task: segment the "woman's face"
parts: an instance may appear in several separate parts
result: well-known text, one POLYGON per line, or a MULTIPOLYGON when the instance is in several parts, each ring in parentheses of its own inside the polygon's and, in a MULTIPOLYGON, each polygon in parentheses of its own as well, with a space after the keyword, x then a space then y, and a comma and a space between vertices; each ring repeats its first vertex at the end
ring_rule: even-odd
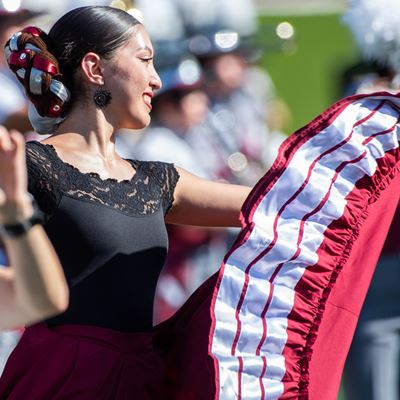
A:
POLYGON ((137 129, 141 129, 147 126, 150 122, 151 101, 155 91, 161 87, 161 81, 153 65, 153 48, 151 42, 147 33, 142 25, 137 25, 134 29, 131 39, 123 46, 116 51, 112 59, 105 64, 104 75, 105 87, 111 91, 112 100, 105 110, 107 116, 111 119, 113 124, 116 129, 124 128, 137 129))

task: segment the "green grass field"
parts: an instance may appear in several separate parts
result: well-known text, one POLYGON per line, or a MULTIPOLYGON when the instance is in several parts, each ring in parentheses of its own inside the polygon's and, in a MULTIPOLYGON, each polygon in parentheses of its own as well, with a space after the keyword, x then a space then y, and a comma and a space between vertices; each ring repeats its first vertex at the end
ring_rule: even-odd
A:
POLYGON ((290 133, 304 125, 326 108, 341 97, 340 86, 340 75, 343 69, 358 60, 359 56, 349 31, 341 22, 339 15, 323 15, 319 16, 302 16, 260 17, 260 26, 263 33, 261 38, 269 48, 276 38, 275 27, 281 22, 286 21, 292 24, 295 30, 294 42, 296 50, 291 53, 285 53, 282 48, 266 49, 261 60, 261 65, 268 70, 277 88, 278 95, 288 104, 293 115, 293 119, 286 133, 290 133))

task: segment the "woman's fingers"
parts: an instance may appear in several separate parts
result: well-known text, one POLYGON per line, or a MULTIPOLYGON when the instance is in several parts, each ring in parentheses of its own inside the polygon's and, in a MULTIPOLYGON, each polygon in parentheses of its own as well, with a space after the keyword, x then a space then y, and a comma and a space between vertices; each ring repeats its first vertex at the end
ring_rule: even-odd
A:
POLYGON ((8 131, 4 127, 0 126, 0 157, 1 154, 9 156, 13 158, 17 155, 18 158, 24 157, 23 153, 25 148, 25 141, 23 136, 19 131, 13 130, 8 131), (18 155, 15 153, 18 152, 18 155))
POLYGON ((0 207, 4 205, 6 201, 6 197, 4 192, 1 188, 0 186, 0 207))
POLYGON ((11 147, 11 149, 17 151, 21 156, 21 152, 24 152, 25 145, 25 141, 23 135, 19 132, 15 130, 11 130, 9 135, 11 147))
POLYGON ((7 151, 14 150, 17 146, 17 148, 24 147, 24 145, 25 141, 23 136, 20 132, 16 130, 12 130, 8 131, 7 129, 0 125, 0 146, 3 148, 1 149, 7 151))
POLYGON ((10 133, 2 126, 0 126, 0 149, 4 151, 8 151, 12 149, 12 143, 10 137, 10 133))
POLYGON ((27 179, 25 155, 25 142, 23 136, 17 131, 13 130, 9 131, 0 126, 0 189, 2 193, 2 202, 0 198, 0 204, 4 203, 4 201, 16 201, 19 199, 26 197, 27 185, 27 179))

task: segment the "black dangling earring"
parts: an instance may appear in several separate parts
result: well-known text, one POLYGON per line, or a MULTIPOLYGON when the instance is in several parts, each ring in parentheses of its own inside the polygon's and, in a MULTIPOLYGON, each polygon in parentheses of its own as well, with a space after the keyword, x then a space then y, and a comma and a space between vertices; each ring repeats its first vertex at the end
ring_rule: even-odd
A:
POLYGON ((111 93, 111 92, 103 87, 97 88, 94 94, 93 99, 97 107, 102 108, 106 107, 110 102, 112 98, 111 93))

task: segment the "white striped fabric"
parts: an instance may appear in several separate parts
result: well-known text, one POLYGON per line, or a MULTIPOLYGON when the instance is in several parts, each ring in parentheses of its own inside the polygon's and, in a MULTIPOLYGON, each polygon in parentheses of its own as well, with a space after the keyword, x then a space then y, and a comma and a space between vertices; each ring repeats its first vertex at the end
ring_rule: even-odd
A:
POLYGON ((212 335, 211 350, 219 376, 218 399, 277 399, 284 394, 283 378, 286 372, 286 361, 283 353, 287 340, 288 315, 293 311, 296 286, 302 278, 304 270, 318 262, 317 251, 325 238, 324 234, 328 226, 343 215, 346 205, 346 197, 362 177, 374 175, 377 167, 377 159, 384 157, 386 152, 398 147, 400 134, 399 121, 400 100, 397 96, 382 95, 357 98, 345 104, 340 112, 315 135, 311 134, 299 145, 288 161, 284 159, 285 144, 281 147, 280 155, 269 174, 275 174, 284 162, 285 167, 268 192, 260 195, 254 190, 243 207, 249 210, 248 222, 244 229, 248 236, 242 238, 227 257, 221 270, 220 283, 212 309, 214 324, 212 335))

